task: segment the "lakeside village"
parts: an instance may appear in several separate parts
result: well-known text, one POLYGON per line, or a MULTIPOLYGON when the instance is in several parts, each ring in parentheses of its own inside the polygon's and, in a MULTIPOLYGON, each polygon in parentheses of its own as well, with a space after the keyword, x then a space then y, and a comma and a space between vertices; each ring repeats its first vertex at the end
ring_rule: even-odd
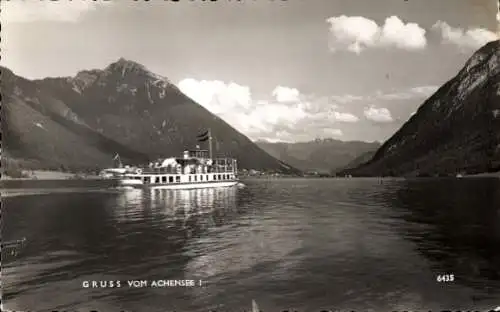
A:
MULTIPOLYGON (((73 170, 62 165, 58 170, 50 169, 46 170, 42 169, 36 170, 25 169, 19 166, 12 164, 3 168, 2 177, 3 180, 96 180, 107 179, 103 174, 103 170, 94 170, 90 169, 86 170, 73 170)), ((238 168, 237 175, 241 178, 267 178, 304 177, 313 177, 322 178, 335 177, 335 174, 317 171, 307 171, 300 174, 285 174, 270 170, 271 171, 252 169, 238 168)))
MULTIPOLYGON (((19 168, 6 168, 2 174, 2 179, 5 180, 95 180, 108 179, 102 175, 102 171, 95 170, 81 171, 75 171, 62 169, 58 170, 27 170, 19 168)), ((295 177, 332 177, 336 176, 325 173, 311 172, 307 172, 301 175, 295 174, 285 174, 272 171, 267 171, 252 169, 239 169, 237 174, 241 178, 247 177, 250 178, 272 178, 295 177)))
MULTIPOLYGON (((39 166, 31 166, 27 164, 4 157, 0 155, 0 159, 3 165, 2 180, 103 180, 111 178, 105 173, 110 170, 123 169, 130 169, 131 167, 123 164, 118 153, 112 160, 114 164, 113 168, 88 168, 84 169, 78 168, 71 168, 61 164, 58 168, 53 168, 39 169, 39 166), (38 169, 30 169, 34 167, 38 169)), ((241 168, 237 168, 236 173, 239 178, 271 178, 294 177, 335 177, 335 174, 317 171, 310 171, 286 174, 275 170, 262 170, 241 168)), ((151 162, 148 166, 153 167, 155 163, 151 162)), ((209 140, 211 138, 209 133, 209 140)))

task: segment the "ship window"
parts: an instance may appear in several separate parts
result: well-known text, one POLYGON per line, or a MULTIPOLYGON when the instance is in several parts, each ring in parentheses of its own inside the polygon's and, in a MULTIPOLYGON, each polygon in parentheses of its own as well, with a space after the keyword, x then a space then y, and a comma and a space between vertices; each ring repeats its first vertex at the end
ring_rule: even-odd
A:
POLYGON ((203 181, 203 176, 201 174, 199 177, 200 181, 203 181))
POLYGON ((168 177, 164 176, 162 178, 162 183, 166 183, 167 182, 167 178, 168 177))
POLYGON ((214 174, 213 176, 213 180, 217 180, 217 175, 214 174))
POLYGON ((169 176, 169 183, 173 183, 173 177, 171 176, 169 176))
POLYGON ((177 180, 175 181, 179 183, 180 181, 180 176, 176 176, 175 180, 177 180))
POLYGON ((206 180, 209 181, 209 175, 206 175, 206 180))
POLYGON ((144 183, 146 184, 150 183, 150 177, 144 177, 143 180, 144 183))
POLYGON ((189 182, 191 182, 191 178, 192 179, 190 175, 189 177, 189 182))
POLYGON ((221 180, 221 175, 219 173, 217 179, 220 180, 221 180))
POLYGON ((197 180, 197 176, 195 174, 194 179, 195 183, 197 180))
POLYGON ((156 177, 155 179, 155 183, 160 183, 160 177, 156 177))

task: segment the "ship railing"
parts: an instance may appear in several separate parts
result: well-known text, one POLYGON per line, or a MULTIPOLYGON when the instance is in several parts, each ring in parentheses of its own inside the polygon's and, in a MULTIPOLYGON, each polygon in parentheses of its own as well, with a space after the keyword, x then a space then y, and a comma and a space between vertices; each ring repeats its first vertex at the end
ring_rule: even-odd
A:
POLYGON ((138 172, 141 172, 143 174, 179 174, 184 172, 174 167, 161 167, 153 168, 155 167, 152 168, 141 168, 141 171, 138 172))
MULTIPOLYGON (((233 169, 235 168, 227 167, 228 168, 211 166, 203 169, 192 168, 188 171, 184 170, 179 171, 175 170, 165 170, 145 169, 139 172, 141 173, 139 174, 195 174, 218 173, 236 173, 236 170, 233 169)), ((138 172, 134 172, 137 174, 138 172)))
POLYGON ((217 173, 236 173, 236 167, 232 165, 213 165, 209 166, 206 165, 202 166, 194 166, 186 170, 186 167, 180 169, 176 168, 169 167, 149 168, 141 168, 138 170, 136 170, 129 173, 152 174, 194 174, 217 173))

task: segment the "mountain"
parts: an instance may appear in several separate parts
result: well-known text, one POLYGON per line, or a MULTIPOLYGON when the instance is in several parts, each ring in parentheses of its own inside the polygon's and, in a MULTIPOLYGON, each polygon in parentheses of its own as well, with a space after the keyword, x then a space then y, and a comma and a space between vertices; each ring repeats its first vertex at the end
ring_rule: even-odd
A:
POLYGON ((388 140, 379 148, 371 160, 364 164, 353 169, 342 172, 358 176, 415 176, 454 175, 459 172, 471 174, 496 171, 500 171, 500 41, 495 41, 487 44, 474 53, 455 77, 448 81, 423 103, 415 114, 388 140))
POLYGON ((375 154, 377 150, 378 149, 376 149, 364 153, 350 161, 346 166, 342 168, 343 170, 352 169, 357 167, 361 165, 366 163, 372 159, 375 154))
POLYGON ((8 69, 2 68, 2 94, 4 101, 3 118, 4 146, 11 158, 24 160, 48 168, 63 166, 71 168, 99 168, 112 166, 112 157, 118 152, 126 163, 138 164, 166 156, 179 155, 187 148, 193 148, 197 143, 196 136, 210 127, 214 138, 214 156, 231 156, 238 159, 240 168, 267 170, 288 173, 297 173, 298 170, 272 157, 236 130, 185 95, 167 79, 151 72, 142 65, 122 58, 103 69, 80 71, 76 76, 30 80, 17 76, 8 69))
POLYGON ((368 152, 373 152, 380 147, 380 143, 376 142, 372 143, 357 141, 343 141, 331 139, 315 139, 317 140, 307 142, 287 143, 280 142, 274 143, 263 141, 257 141, 256 144, 268 153, 278 159, 304 171, 330 172, 344 168, 353 160, 368 152))

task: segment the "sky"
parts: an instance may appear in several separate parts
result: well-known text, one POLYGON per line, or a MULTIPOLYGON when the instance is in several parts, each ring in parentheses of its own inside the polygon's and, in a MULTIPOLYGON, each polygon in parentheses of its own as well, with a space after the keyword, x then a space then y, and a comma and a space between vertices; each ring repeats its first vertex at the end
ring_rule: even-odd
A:
POLYGON ((32 1, 13 0, 1 3, 0 19, 2 23, 1 63, 19 75, 30 79, 59 76, 72 76, 84 69, 104 68, 121 57, 143 64, 151 71, 167 78, 193 99, 253 140, 296 142, 325 138, 345 140, 383 141, 391 136, 436 89, 456 74, 476 49, 498 37, 498 0, 273 0, 167 1, 88 0, 32 1))

